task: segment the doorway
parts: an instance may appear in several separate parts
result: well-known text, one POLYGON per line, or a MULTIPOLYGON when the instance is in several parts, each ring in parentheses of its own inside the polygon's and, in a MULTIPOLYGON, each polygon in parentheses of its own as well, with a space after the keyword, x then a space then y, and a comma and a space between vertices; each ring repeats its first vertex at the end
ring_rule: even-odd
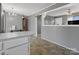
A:
POLYGON ((23 17, 22 22, 23 27, 23 31, 28 31, 28 17, 23 17))

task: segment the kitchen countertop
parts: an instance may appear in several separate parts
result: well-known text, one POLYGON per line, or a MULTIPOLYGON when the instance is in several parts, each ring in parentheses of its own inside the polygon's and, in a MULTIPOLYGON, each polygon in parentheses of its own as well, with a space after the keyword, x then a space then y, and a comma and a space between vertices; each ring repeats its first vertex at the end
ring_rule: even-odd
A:
POLYGON ((29 31, 24 31, 20 32, 14 32, 4 33, 0 33, 0 41, 9 39, 13 38, 27 36, 25 37, 35 34, 33 32, 29 31))

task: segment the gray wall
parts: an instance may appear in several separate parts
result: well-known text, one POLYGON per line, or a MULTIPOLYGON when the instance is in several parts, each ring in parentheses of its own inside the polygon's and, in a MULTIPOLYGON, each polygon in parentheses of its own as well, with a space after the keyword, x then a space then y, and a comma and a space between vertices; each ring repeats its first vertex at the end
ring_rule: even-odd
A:
POLYGON ((1 31, 1 2, 0 4, 0 33, 1 31))
POLYGON ((8 15, 8 13, 6 13, 6 20, 5 18, 6 24, 6 32, 10 32, 10 28, 13 24, 14 25, 16 26, 16 30, 22 30, 22 15, 18 15, 18 13, 16 16, 8 15))
POLYGON ((28 22, 28 27, 29 31, 31 31, 35 33, 35 36, 37 36, 37 17, 35 16, 31 16, 27 19, 29 19, 28 22))
POLYGON ((55 22, 51 23, 52 20, 55 21, 54 17, 53 16, 46 15, 45 19, 44 19, 44 23, 45 25, 54 25, 55 24, 55 22), (46 22, 46 21, 48 21, 46 22), (49 22, 47 23, 47 22, 49 22))
POLYGON ((67 25, 67 16, 66 15, 58 16, 52 16, 46 15, 45 19, 43 20, 45 20, 44 23, 46 25, 57 25, 56 23, 56 19, 58 22, 62 23, 62 25, 67 25), (55 22, 51 23, 52 19, 54 21, 55 22), (60 17, 62 20, 61 22, 59 19, 60 17), (47 19, 48 23, 46 23, 46 21, 47 19), (57 20, 57 19, 58 19, 59 20, 57 20))
POLYGON ((3 33, 4 31, 4 13, 1 11, 3 11, 2 8, 2 4, 0 4, 0 32, 3 33))
POLYGON ((4 25, 5 21, 4 23, 5 17, 5 13, 4 15, 5 11, 2 10, 1 13, 2 11, 1 18, 1 32, 2 32, 6 31, 4 30, 5 28, 4 29, 5 26, 4 25))
POLYGON ((55 43, 64 47, 74 50, 74 51, 79 52, 79 27, 75 27, 77 26, 73 27, 61 26, 42 26, 42 32, 41 33, 43 34, 41 34, 43 38, 44 38, 49 41, 53 43, 55 43))
POLYGON ((41 34, 41 23, 42 19, 41 21, 41 15, 37 16, 37 34, 41 34))
POLYGON ((62 25, 67 25, 68 24, 67 19, 68 18, 67 15, 61 15, 59 16, 55 16, 55 18, 62 18, 62 25))
POLYGON ((62 15, 62 20, 63 18, 62 23, 63 25, 67 25, 68 24, 67 20, 67 16, 65 14, 63 17, 62 15))
POLYGON ((30 16, 28 22, 29 31, 31 31, 35 33, 35 37, 36 36, 39 34, 41 34, 41 15, 37 16, 30 16))

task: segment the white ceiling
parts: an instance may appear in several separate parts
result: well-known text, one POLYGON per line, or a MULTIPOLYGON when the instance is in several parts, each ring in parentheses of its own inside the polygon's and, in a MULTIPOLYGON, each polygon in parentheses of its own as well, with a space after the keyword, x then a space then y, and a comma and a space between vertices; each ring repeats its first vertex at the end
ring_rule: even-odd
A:
POLYGON ((53 16, 57 16, 66 15, 67 14, 67 10, 70 9, 71 11, 71 13, 79 12, 79 3, 72 3, 68 4, 64 6, 57 8, 46 13, 48 15, 53 16))
POLYGON ((56 4, 54 3, 2 3, 2 5, 3 9, 10 12, 11 11, 15 12, 16 13, 25 15, 29 16, 35 13, 40 11, 45 8, 53 4, 56 4), (13 7, 13 11, 12 9, 13 7))

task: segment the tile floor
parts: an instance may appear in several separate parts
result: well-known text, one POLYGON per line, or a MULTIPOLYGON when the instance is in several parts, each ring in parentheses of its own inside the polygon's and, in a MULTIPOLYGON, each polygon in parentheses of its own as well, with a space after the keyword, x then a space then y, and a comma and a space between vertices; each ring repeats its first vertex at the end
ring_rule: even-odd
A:
POLYGON ((30 54, 33 55, 78 55, 79 53, 77 53, 73 51, 72 51, 60 46, 53 43, 51 43, 43 39, 39 38, 34 38, 36 39, 33 39, 30 45, 31 46, 30 49, 30 54))

